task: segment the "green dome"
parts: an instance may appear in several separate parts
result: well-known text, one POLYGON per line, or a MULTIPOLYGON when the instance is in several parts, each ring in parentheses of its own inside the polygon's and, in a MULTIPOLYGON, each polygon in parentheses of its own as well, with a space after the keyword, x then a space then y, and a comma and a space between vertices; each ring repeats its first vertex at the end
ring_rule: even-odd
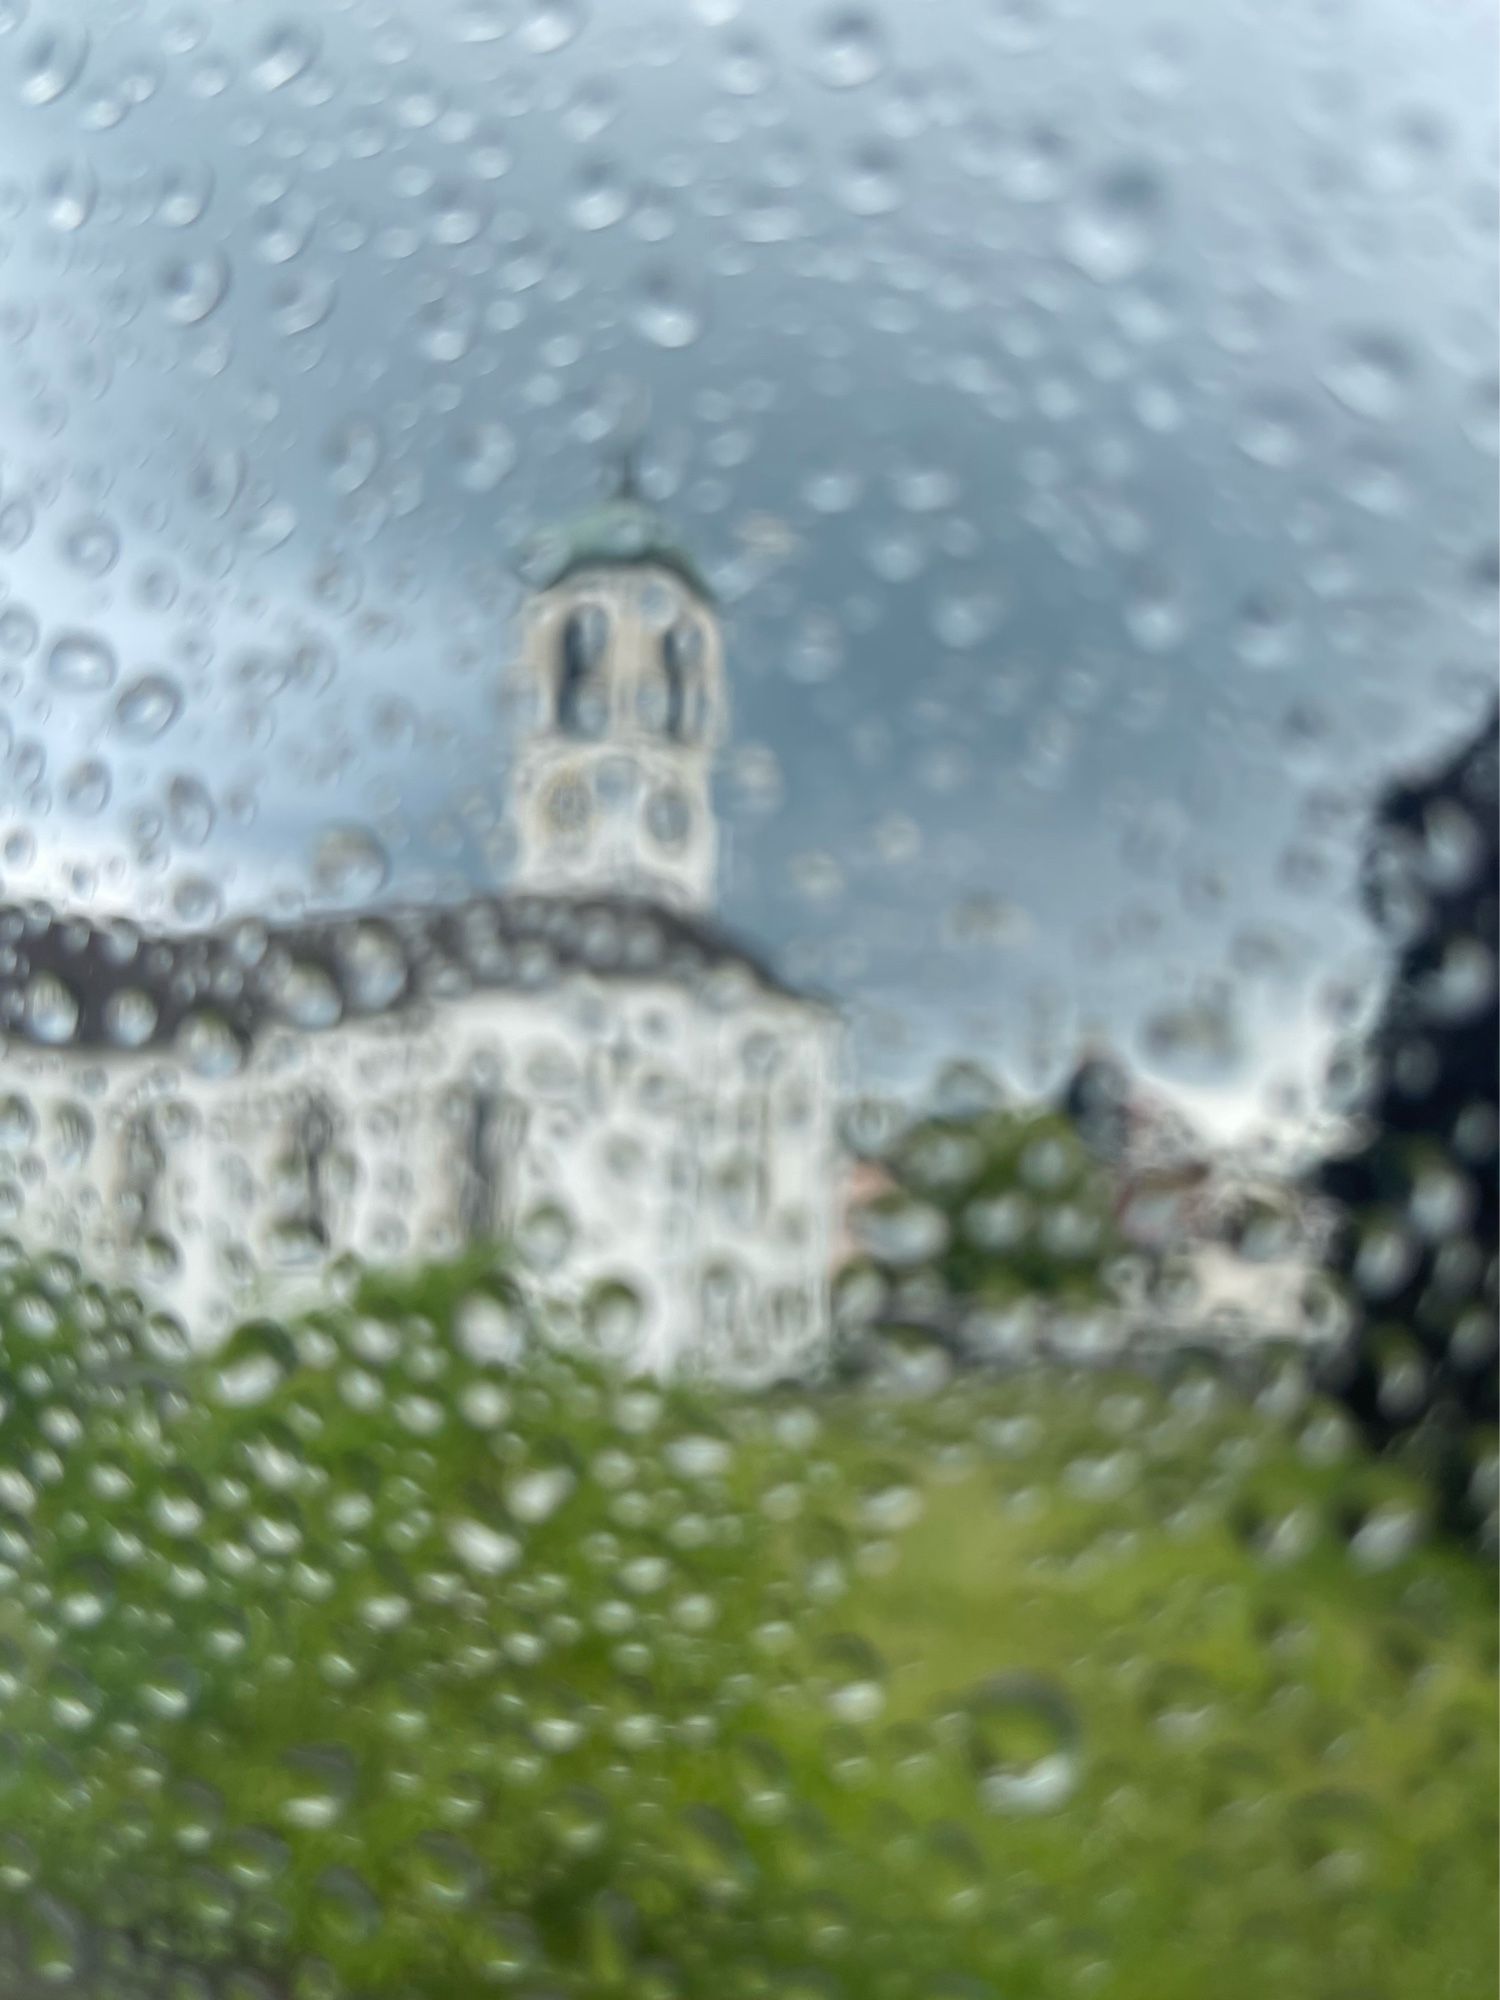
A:
POLYGON ((635 493, 625 493, 602 502, 557 527, 539 532, 528 550, 527 574, 538 589, 553 589, 568 576, 585 568, 654 565, 674 574, 701 599, 712 602, 713 592, 695 561, 675 539, 663 518, 635 493))

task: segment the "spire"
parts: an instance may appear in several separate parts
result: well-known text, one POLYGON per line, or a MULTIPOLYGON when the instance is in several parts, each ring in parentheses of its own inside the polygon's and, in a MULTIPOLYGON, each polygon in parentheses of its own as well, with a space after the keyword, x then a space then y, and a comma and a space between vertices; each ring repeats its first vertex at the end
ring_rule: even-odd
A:
POLYGON ((534 537, 525 555, 523 574, 536 589, 551 589, 577 570, 593 567, 631 567, 650 563, 671 572, 705 604, 713 603, 713 592, 698 565, 643 491, 640 469, 640 436, 632 434, 617 444, 607 460, 605 495, 591 508, 534 537))
POLYGON ((612 490, 608 497, 613 504, 640 505, 646 503, 640 477, 641 439, 633 435, 623 441, 617 450, 612 490))
POLYGON ((650 415, 650 393, 638 384, 633 391, 627 392, 615 427, 616 439, 614 450, 614 484, 608 496, 613 503, 639 506, 647 503, 640 476, 640 467, 650 415))

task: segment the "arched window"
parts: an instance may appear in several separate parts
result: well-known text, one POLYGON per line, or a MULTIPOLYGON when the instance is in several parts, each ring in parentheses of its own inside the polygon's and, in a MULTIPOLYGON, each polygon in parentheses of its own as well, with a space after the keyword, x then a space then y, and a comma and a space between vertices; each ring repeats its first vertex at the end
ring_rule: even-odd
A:
POLYGON ((460 1095, 457 1106, 460 1127, 458 1168, 459 1220, 463 1239, 469 1243, 491 1241, 506 1224, 515 1183, 514 1168, 525 1134, 528 1116, 525 1105, 490 1077, 482 1076, 460 1095))
POLYGON ((295 1107, 291 1120, 283 1169, 288 1198, 278 1229, 284 1248, 299 1256, 325 1251, 331 1242, 331 1175, 338 1123, 334 1109, 321 1093, 312 1092, 295 1107))
POLYGON ((603 668, 608 644, 608 619, 601 606, 593 605, 580 608, 569 615, 563 626, 557 685, 557 724, 560 732, 570 736, 593 739, 603 735, 607 724, 608 700, 603 668))
POLYGON ((673 741, 695 741, 701 735, 703 699, 702 684, 703 640, 701 627, 691 619, 679 618, 670 625, 663 636, 661 654, 665 696, 663 722, 664 734, 673 741))
POLYGON ((160 1201, 167 1160, 155 1113, 148 1108, 133 1113, 127 1121, 122 1144, 123 1165, 122 1206, 128 1240, 133 1247, 139 1247, 161 1228, 160 1201))

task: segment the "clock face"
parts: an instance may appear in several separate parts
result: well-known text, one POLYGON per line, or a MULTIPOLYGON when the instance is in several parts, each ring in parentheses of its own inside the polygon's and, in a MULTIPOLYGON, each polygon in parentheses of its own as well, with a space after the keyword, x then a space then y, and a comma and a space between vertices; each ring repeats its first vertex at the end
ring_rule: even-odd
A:
POLYGON ((543 808, 547 825, 552 832, 571 839, 580 840, 586 836, 593 822, 594 804, 590 788, 582 778, 576 775, 566 775, 555 780, 544 795, 543 808))

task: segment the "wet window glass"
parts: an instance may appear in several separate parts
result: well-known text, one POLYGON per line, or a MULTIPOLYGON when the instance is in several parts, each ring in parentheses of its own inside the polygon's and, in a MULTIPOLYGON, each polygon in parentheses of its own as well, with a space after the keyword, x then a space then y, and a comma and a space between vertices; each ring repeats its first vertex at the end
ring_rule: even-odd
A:
POLYGON ((1461 0, 0 0, 0 1995, 6 2000, 725 2000, 1476 2000, 1496 1985, 1497 1131, 1497 49, 1493 10, 1461 0))

